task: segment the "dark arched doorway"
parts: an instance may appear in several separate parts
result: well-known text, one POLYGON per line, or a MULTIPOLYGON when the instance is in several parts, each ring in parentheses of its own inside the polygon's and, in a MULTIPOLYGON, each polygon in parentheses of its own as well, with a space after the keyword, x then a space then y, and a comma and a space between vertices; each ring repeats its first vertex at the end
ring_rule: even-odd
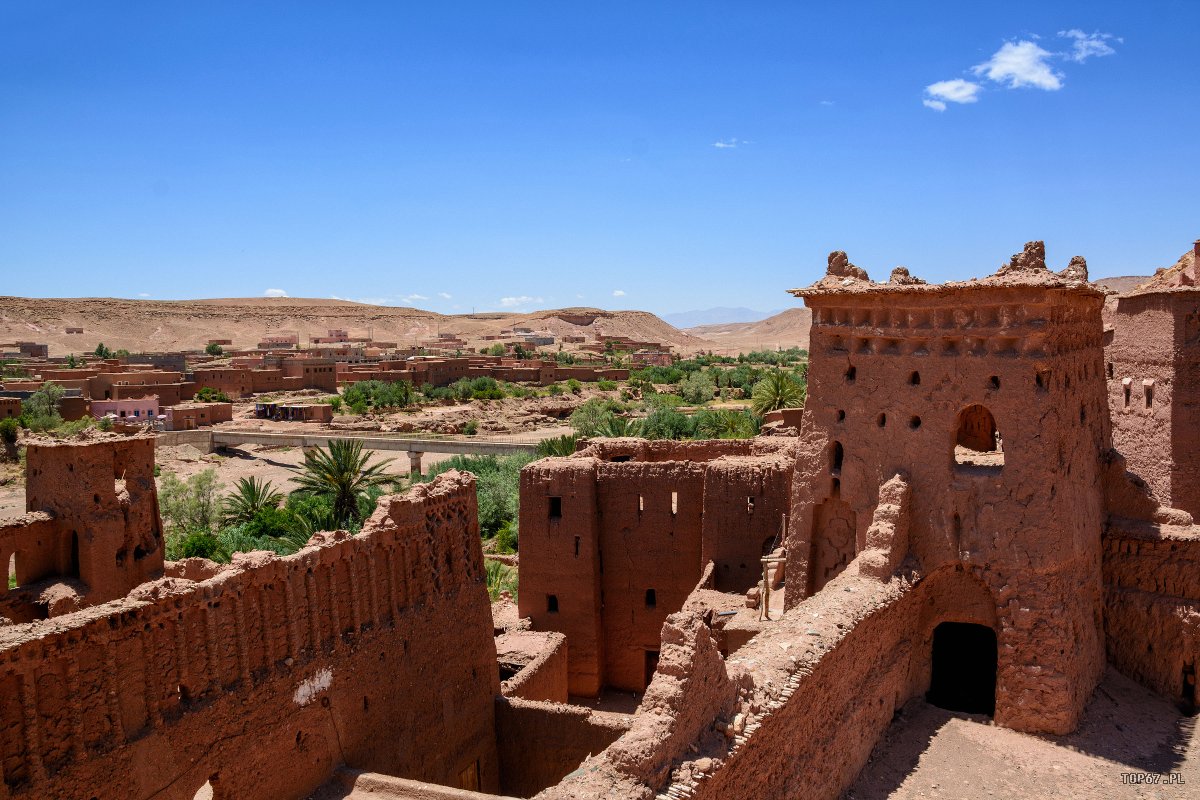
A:
POLYGON ((988 626, 968 623, 942 622, 933 632, 931 685, 925 699, 932 704, 948 710, 993 716, 995 708, 995 693, 997 662, 997 642, 994 630, 988 626))

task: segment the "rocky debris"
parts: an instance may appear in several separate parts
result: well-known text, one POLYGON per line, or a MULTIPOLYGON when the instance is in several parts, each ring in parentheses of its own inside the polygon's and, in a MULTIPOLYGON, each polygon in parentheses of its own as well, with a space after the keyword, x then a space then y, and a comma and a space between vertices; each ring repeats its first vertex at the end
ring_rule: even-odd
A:
POLYGON ((889 283, 895 285, 920 285, 928 283, 925 280, 912 276, 907 267, 901 266, 897 266, 892 271, 889 279, 889 283))
POLYGON ((829 254, 826 275, 832 277, 849 278, 866 281, 870 280, 868 273, 863 269, 851 264, 845 251, 834 251, 829 254))
POLYGON ((1048 270, 1045 259, 1045 246, 1044 241, 1037 240, 1025 243, 1022 253, 1013 254, 1009 264, 1001 266, 997 273, 999 275, 1005 275, 1013 272, 1042 271, 1048 270))

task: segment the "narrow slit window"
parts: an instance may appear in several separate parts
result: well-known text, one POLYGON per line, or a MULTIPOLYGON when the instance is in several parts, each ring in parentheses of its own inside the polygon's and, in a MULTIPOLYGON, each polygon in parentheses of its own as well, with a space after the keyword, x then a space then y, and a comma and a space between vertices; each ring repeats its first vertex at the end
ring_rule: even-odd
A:
POLYGON ((656 590, 652 588, 645 591, 645 605, 647 609, 656 609, 656 590))
POLYGON ((1155 381, 1152 379, 1143 380, 1143 385, 1145 408, 1150 409, 1153 407, 1155 381))
POLYGON ((559 613, 559 608, 558 599, 556 595, 550 593, 547 597, 547 609, 548 613, 559 613))
POLYGON ((553 496, 549 498, 549 506, 548 515, 549 519, 560 519, 562 516, 562 497, 553 496))

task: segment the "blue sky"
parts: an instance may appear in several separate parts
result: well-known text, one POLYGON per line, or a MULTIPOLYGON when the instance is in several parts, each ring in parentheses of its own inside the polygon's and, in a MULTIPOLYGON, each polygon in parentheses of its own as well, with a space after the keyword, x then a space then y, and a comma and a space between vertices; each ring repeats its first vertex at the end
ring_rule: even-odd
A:
POLYGON ((1086 255, 1094 276, 1142 273, 1170 264, 1200 233, 1197 174, 1200 120, 1199 2, 821 3, 300 3, 59 2, 6 0, 0 5, 0 295, 180 298, 256 296, 274 288, 292 295, 413 304, 442 312, 583 305, 669 312, 719 305, 772 309, 793 304, 782 291, 820 277, 828 250, 843 249, 878 280, 899 263, 931 281, 989 273, 1028 239, 1045 238, 1052 267, 1086 255))

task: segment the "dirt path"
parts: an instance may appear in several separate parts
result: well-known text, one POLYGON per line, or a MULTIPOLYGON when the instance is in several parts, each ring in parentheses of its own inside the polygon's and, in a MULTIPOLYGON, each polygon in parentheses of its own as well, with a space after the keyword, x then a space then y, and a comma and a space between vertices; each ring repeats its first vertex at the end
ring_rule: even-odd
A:
POLYGON ((912 798, 1023 800, 1030 798, 1061 798, 1065 800, 1106 800, 1110 798, 1149 798, 1171 800, 1200 797, 1200 736, 1196 732, 1197 718, 1183 717, 1173 706, 1110 668, 1087 709, 1078 731, 1064 737, 1037 737, 994 726, 987 718, 945 711, 918 699, 909 702, 872 754, 871 761, 845 796, 845 800, 908 800, 912 798), (1150 774, 1158 784, 1129 784, 1123 776, 1133 773, 1150 774))

